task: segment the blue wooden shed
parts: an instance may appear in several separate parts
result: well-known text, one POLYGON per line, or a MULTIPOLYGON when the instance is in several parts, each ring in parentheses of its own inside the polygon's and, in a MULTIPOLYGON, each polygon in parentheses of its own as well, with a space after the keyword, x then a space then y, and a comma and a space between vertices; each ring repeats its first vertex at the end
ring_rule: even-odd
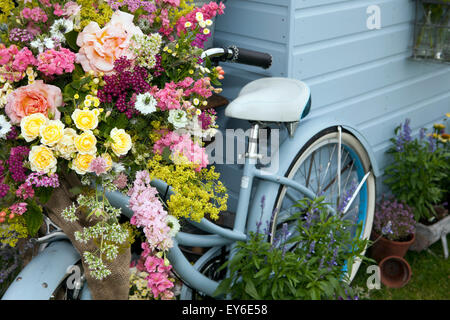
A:
MULTIPOLYGON (((263 77, 289 77, 302 80, 310 86, 312 94, 312 110, 308 122, 333 113, 343 121, 352 121, 367 141, 369 150, 376 160, 377 184, 381 186, 383 169, 389 160, 386 153, 395 129, 406 118, 410 118, 413 133, 417 134, 420 127, 430 127, 445 116, 450 110, 450 67, 447 65, 411 60, 414 28, 415 0, 227 0, 225 14, 216 20, 214 46, 234 45, 273 54, 274 64, 267 72, 261 69, 235 64, 224 64, 227 74, 223 84, 223 95, 230 99, 236 97, 242 87, 250 81, 263 77), (374 13, 379 14, 380 28, 369 28, 368 23, 374 13), (373 11, 374 6, 379 12, 373 11)), ((229 208, 233 210, 239 186, 240 166, 218 166, 230 193, 229 208)), ((221 128, 246 127, 246 123, 221 116, 221 128)), ((383 188, 377 187, 379 195, 383 188)))

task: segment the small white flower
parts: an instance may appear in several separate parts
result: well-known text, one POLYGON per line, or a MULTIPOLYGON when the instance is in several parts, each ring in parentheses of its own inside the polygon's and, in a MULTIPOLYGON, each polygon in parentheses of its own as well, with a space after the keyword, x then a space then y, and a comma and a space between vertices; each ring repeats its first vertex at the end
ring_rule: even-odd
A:
POLYGON ((211 26, 213 23, 214 22, 210 19, 206 20, 205 22, 207 26, 211 26))
POLYGON ((187 21, 184 26, 186 27, 184 28, 190 28, 192 25, 192 23, 188 21, 187 21))
POLYGON ((202 13, 201 12, 197 12, 196 15, 196 20, 199 22, 204 20, 204 17, 202 13))
POLYGON ((119 173, 125 171, 125 167, 122 165, 124 164, 113 162, 112 167, 113 171, 117 173, 119 173))
POLYGON ((175 217, 171 215, 167 215, 166 220, 167 225, 170 227, 171 231, 169 232, 169 236, 174 237, 176 236, 180 229, 180 225, 178 219, 175 217))
POLYGON ((210 34, 210 30, 207 28, 206 27, 203 31, 203 34, 206 35, 210 34))
POLYGON ((45 38, 43 41, 44 46, 48 49, 53 49, 55 45, 55 43, 53 39, 49 38, 45 38))
POLYGON ((1 139, 5 139, 7 135, 10 131, 12 127, 11 123, 8 121, 4 115, 0 115, 0 137, 1 139))
POLYGON ((43 41, 40 39, 37 39, 33 40, 30 44, 31 47, 37 49, 40 53, 43 52, 45 46, 43 41))
POLYGON ((186 112, 182 110, 170 110, 169 113, 168 121, 174 125, 175 129, 179 129, 183 128, 187 125, 188 121, 186 112))
POLYGON ((62 42, 65 42, 65 34, 73 30, 73 23, 71 20, 61 19, 57 19, 50 28, 50 33, 53 37, 58 39, 62 42))
POLYGON ((156 99, 148 92, 146 93, 137 95, 136 99, 135 108, 141 113, 145 115, 151 114, 152 113, 156 111, 156 107, 157 103, 156 99))
POLYGON ((206 22, 204 21, 200 21, 199 24, 200 27, 202 28, 206 28, 206 22))

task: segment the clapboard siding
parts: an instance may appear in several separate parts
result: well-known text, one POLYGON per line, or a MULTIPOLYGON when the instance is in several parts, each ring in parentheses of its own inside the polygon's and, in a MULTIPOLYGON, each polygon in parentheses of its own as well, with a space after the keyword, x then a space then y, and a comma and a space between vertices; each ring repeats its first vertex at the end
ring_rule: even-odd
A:
POLYGON ((368 1, 348 1, 344 3, 332 6, 328 6, 326 11, 324 8, 299 9, 295 11, 294 31, 296 36, 294 45, 299 45, 317 42, 363 32, 370 32, 367 28, 367 19, 366 10, 369 5, 379 5, 383 13, 382 20, 382 27, 384 28, 401 23, 409 22, 414 13, 414 7, 407 6, 408 10, 404 10, 405 6, 411 0, 391 1, 393 0, 376 1, 370 0, 368 1), (314 30, 314 32, 309 32, 309 30, 314 30))
MULTIPOLYGON (((323 114, 336 113, 345 121, 353 122, 370 144, 379 168, 383 169, 390 159, 386 154, 395 127, 409 117, 415 134, 422 127, 430 128, 432 124, 441 120, 450 109, 450 66, 414 61, 410 59, 413 34, 413 21, 415 13, 415 0, 292 0, 288 1, 268 0, 227 0, 227 13, 218 19, 216 43, 222 45, 237 43, 241 46, 272 53, 275 61, 272 69, 267 71, 238 65, 224 65, 228 75, 224 82, 224 94, 229 98, 234 98, 245 84, 255 79, 266 76, 286 76, 299 79, 309 84, 313 97, 313 105, 310 118, 320 118, 323 114), (381 30, 368 30, 366 23, 368 17, 367 8, 371 5, 378 5, 381 9, 381 30), (245 7, 246 19, 237 11, 245 7), (288 19, 278 24, 279 19, 288 19), (272 30, 265 35, 264 30, 272 30)), ((226 127, 239 127, 244 123, 224 118, 223 123, 226 127)), ((238 170, 236 165, 233 170, 234 176, 238 170)))

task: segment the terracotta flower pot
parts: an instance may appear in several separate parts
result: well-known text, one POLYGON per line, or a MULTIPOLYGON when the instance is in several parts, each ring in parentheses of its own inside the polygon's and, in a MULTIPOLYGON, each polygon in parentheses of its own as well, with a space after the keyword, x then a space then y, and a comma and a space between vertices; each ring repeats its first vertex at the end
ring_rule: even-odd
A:
POLYGON ((390 288, 400 288, 404 286, 408 283, 411 278, 412 273, 411 268, 408 262, 400 257, 394 256, 390 256, 383 259, 379 264, 380 270, 380 274, 381 282, 386 286, 390 288))
POLYGON ((415 240, 415 236, 413 233, 410 237, 408 241, 393 241, 386 238, 382 236, 381 237, 376 233, 372 231, 372 240, 376 242, 374 242, 370 249, 370 256, 378 262, 382 261, 386 257, 391 256, 404 257, 409 248, 415 240))

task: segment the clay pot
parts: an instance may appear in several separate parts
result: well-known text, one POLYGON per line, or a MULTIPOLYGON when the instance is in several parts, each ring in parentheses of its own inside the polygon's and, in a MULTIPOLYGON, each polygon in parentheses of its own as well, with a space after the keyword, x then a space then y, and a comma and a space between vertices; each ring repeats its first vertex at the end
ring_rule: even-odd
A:
POLYGON ((411 268, 407 261, 400 257, 394 256, 390 256, 385 258, 379 263, 380 273, 381 282, 386 286, 390 288, 400 288, 404 286, 408 283, 411 278, 412 273, 411 268))
POLYGON ((415 240, 415 236, 413 233, 408 241, 393 241, 386 238, 380 236, 374 232, 372 232, 372 240, 376 242, 374 242, 370 249, 370 256, 378 262, 382 261, 386 257, 391 256, 404 257, 409 248, 415 240))

